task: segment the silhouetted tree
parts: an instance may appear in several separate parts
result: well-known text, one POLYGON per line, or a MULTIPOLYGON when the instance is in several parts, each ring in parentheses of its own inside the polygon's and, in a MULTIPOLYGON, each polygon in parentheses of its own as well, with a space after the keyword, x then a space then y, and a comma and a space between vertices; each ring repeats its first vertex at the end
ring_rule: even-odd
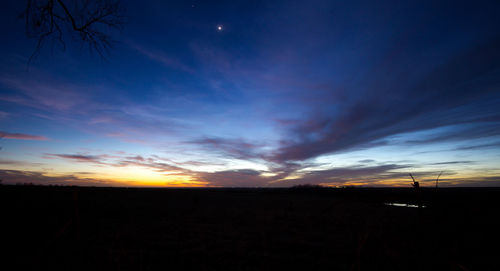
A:
POLYGON ((119 0, 70 0, 66 1, 60 0, 27 0, 26 11, 22 14, 25 20, 26 30, 27 36, 38 40, 35 50, 31 56, 30 61, 38 54, 45 41, 49 39, 60 44, 64 50, 66 47, 67 35, 88 46, 89 50, 97 52, 102 58, 112 46, 113 41, 110 36, 105 32, 111 28, 118 28, 124 24, 124 18, 122 14, 122 8, 119 0))
POLYGON ((444 171, 441 171, 436 179, 435 186, 436 190, 438 188, 438 184, 439 180, 440 177, 443 172, 444 171))
POLYGON ((418 180, 417 182, 411 173, 409 174, 413 181, 413 185, 416 196, 417 204, 418 202, 418 207, 419 209, 422 208, 422 202, 420 190, 420 186, 418 180))
POLYGON ((412 186, 417 190, 420 188, 419 183, 419 182, 415 180, 411 173, 409 174, 413 181, 413 182, 412 186))

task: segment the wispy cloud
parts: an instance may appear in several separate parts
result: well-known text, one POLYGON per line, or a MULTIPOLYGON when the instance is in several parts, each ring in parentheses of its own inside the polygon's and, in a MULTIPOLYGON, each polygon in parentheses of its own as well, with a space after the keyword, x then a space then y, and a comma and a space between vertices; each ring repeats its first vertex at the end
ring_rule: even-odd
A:
POLYGON ((20 133, 12 133, 0 131, 0 138, 12 139, 27 140, 48 140, 48 138, 44 136, 33 135, 20 133))
POLYGON ((17 103, 26 106, 39 109, 48 110, 56 110, 57 112, 66 111, 77 109, 81 110, 83 108, 87 110, 88 106, 76 107, 85 104, 89 99, 83 94, 87 92, 85 88, 71 83, 55 80, 54 78, 50 79, 39 74, 35 76, 29 76, 28 79, 5 74, 0 76, 0 83, 23 94, 21 95, 4 95, 0 96, 1 100, 17 103))
POLYGON ((212 186, 235 187, 258 187, 267 186, 271 178, 260 176, 261 172, 250 169, 242 169, 238 170, 234 170, 222 171, 212 173, 208 173, 200 172, 196 174, 199 179, 208 183, 212 186))
POLYGON ((111 165, 116 167, 129 166, 138 166, 151 169, 157 172, 170 172, 172 171, 180 173, 188 173, 191 171, 173 164, 162 162, 156 161, 155 159, 149 158, 145 159, 140 156, 131 157, 121 160, 111 165))
POLYGON ((454 149, 457 150, 476 150, 485 149, 500 148, 500 142, 492 142, 494 143, 478 144, 466 146, 460 146, 454 149))
POLYGON ((248 160, 263 157, 260 148, 263 146, 260 144, 248 142, 242 139, 233 139, 213 137, 206 137, 203 138, 186 142, 187 143, 196 145, 208 150, 221 153, 227 156, 239 159, 248 160))
POLYGON ((472 161, 448 161, 446 162, 442 162, 432 163, 429 165, 446 165, 463 164, 473 164, 476 162, 472 161))
POLYGON ((152 60, 153 60, 165 66, 175 70, 178 70, 189 73, 195 73, 195 70, 178 59, 172 56, 170 56, 165 53, 158 50, 147 49, 141 46, 137 45, 133 45, 132 47, 138 51, 138 52, 152 60))
POLYGON ((74 162, 94 164, 102 166, 115 167, 140 166, 140 167, 147 168, 153 170, 157 172, 165 172, 174 171, 182 173, 186 173, 191 171, 177 165, 173 162, 169 163, 163 162, 151 157, 147 158, 139 155, 133 156, 114 155, 106 154, 91 155, 87 154, 45 154, 43 158, 49 159, 58 158, 63 159, 74 162))
POLYGON ((350 99, 341 103, 327 98, 321 108, 337 108, 330 111, 315 110, 308 120, 295 124, 288 124, 288 137, 272 158, 276 161, 300 161, 326 154, 365 146, 370 147, 379 144, 388 144, 384 140, 390 136, 454 125, 470 125, 470 129, 463 128, 449 134, 443 134, 430 138, 421 139, 411 144, 426 143, 450 140, 457 140, 500 135, 500 117, 498 99, 500 56, 497 49, 500 44, 500 37, 463 52, 457 56, 451 57, 444 64, 431 68, 421 76, 403 80, 393 74, 400 72, 412 73, 412 67, 402 67, 386 63, 383 70, 395 72, 389 77, 376 77, 380 74, 375 69, 372 74, 363 80, 370 88, 370 92, 354 88, 350 99), (388 80, 381 84, 381 79, 388 80))
POLYGON ((7 119, 11 114, 7 112, 0 111, 0 120, 7 119))
MULTIPOLYGON (((483 176, 464 178, 439 178, 439 187, 451 187, 455 186, 462 187, 500 187, 500 175, 495 175, 493 176, 483 176)), ((428 181, 432 182, 436 179, 430 179, 428 181)))
MULTIPOLYGON (((57 76, 38 71, 34 71, 27 74, 0 74, 0 84, 11 91, 0 94, 0 101, 19 105, 15 110, 23 111, 23 116, 27 113, 47 121, 53 121, 66 124, 70 128, 87 133, 112 136, 126 142, 142 143, 151 142, 155 136, 167 134, 173 134, 178 131, 186 128, 184 120, 179 118, 170 118, 164 106, 160 106, 154 103, 146 104, 139 103, 134 99, 122 92, 110 101, 102 100, 107 97, 98 91, 105 89, 107 95, 111 96, 116 93, 116 89, 102 85, 76 82, 58 78, 57 76)), ((5 115, 10 113, 0 114, 0 120, 5 115)))
MULTIPOLYGON (((188 186, 192 184, 209 186, 240 187, 286 187, 301 184, 317 184, 333 186, 352 185, 379 186, 410 185, 410 180, 408 174, 416 168, 419 169, 414 174, 421 181, 422 185, 431 184, 443 167, 461 164, 473 164, 473 161, 461 160, 432 163, 431 166, 440 166, 439 170, 422 168, 418 165, 407 163, 394 163, 380 164, 368 159, 360 160, 358 164, 350 166, 339 166, 327 169, 317 169, 320 164, 316 163, 301 163, 287 162, 280 164, 270 164, 269 170, 260 170, 245 168, 207 172, 194 169, 187 169, 183 166, 192 162, 176 162, 169 159, 156 156, 131 155, 125 152, 117 154, 112 154, 46 154, 45 158, 52 159, 56 158, 79 163, 87 163, 112 168, 140 167, 170 178, 165 184, 170 185, 174 184, 182 186, 188 186)), ((2 174, 11 182, 33 182, 51 184, 57 184, 109 185, 111 181, 89 178, 83 178, 79 175, 87 175, 91 172, 69 174, 55 177, 45 172, 29 171, 4 170, 2 174)), ((463 184, 470 185, 477 184, 482 185, 488 179, 482 175, 473 180, 465 181, 463 184)), ((462 183, 455 179, 443 179, 442 186, 456 186, 462 183)), ((8 166, 17 166, 20 161, 0 160, 0 164, 8 166)), ((454 170, 447 168, 444 174, 448 177, 457 174, 454 170)), ((496 182, 489 181, 490 186, 496 182)), ((125 183, 115 183, 119 185, 125 183)))
POLYGON ((45 158, 61 158, 77 162, 92 163, 100 164, 104 164, 103 159, 106 156, 100 155, 93 155, 73 154, 45 154, 45 158))
POLYGON ((49 173, 40 171, 7 170, 0 169, 0 179, 2 179, 5 184, 28 184, 30 183, 40 185, 67 185, 90 186, 113 186, 128 185, 128 183, 115 181, 116 180, 108 180, 93 178, 85 178, 76 176, 72 174, 69 174, 57 176, 50 175, 49 173))
POLYGON ((386 164, 385 165, 371 166, 359 166, 337 167, 332 169, 324 170, 305 171, 299 172, 299 177, 295 178, 289 178, 281 180, 277 180, 275 184, 287 186, 299 184, 315 184, 342 185, 354 181, 358 181, 370 183, 375 186, 378 181, 383 181, 388 179, 401 178, 407 178, 408 173, 400 171, 403 169, 407 169, 411 167, 410 165, 386 164))

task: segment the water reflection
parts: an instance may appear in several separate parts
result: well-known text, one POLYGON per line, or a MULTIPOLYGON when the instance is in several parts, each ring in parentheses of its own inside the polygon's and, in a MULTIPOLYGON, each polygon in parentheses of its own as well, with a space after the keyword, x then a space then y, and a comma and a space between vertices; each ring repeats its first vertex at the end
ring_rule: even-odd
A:
MULTIPOLYGON (((414 204, 400 203, 386 203, 384 204, 390 206, 405 207, 414 208, 418 208, 419 206, 414 204)), ((423 205, 421 207, 423 208, 427 207, 423 205)))

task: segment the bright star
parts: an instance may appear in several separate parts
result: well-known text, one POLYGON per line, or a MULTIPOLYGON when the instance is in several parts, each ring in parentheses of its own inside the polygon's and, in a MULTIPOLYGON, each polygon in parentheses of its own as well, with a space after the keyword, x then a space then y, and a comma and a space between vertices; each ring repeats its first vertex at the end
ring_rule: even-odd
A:
POLYGON ((222 31, 222 25, 218 25, 217 28, 218 31, 222 31))

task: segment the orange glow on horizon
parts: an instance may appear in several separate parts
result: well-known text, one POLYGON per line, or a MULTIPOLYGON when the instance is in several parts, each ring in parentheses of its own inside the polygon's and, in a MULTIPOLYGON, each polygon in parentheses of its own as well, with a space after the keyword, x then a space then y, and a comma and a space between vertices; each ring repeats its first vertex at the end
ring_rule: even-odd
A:
MULTIPOLYGON (((45 169, 38 166, 31 169, 13 166, 11 170, 25 172, 19 182, 14 179, 10 183, 22 182, 40 184, 55 185, 105 186, 128 187, 219 187, 220 184, 217 179, 204 179, 204 172, 193 169, 167 169, 139 164, 120 166, 109 165, 89 166, 77 163, 55 166, 50 169, 45 169), (42 176, 41 181, 30 181, 38 176, 42 176)), ((340 187, 344 186, 361 187, 412 187, 412 181, 410 177, 388 178, 376 175, 357 178, 350 178, 340 181, 336 178, 321 180, 312 179, 305 173, 295 173, 281 179, 272 178, 280 173, 266 172, 260 174, 257 180, 262 187, 286 187, 300 184, 317 183, 326 187, 340 187)), ((484 183, 490 177, 496 177, 496 170, 479 176, 475 172, 464 172, 460 174, 450 175, 443 174, 438 183, 440 187, 459 186, 463 185, 468 186, 474 185, 476 181, 484 183)), ((437 176, 416 174, 415 179, 420 182, 420 187, 435 187, 435 180, 437 176)), ((8 178, 4 178, 5 183, 9 182, 8 178)), ((216 174, 210 178, 217 178, 216 174)), ((403 172, 391 172, 395 173, 405 173, 403 172)))

